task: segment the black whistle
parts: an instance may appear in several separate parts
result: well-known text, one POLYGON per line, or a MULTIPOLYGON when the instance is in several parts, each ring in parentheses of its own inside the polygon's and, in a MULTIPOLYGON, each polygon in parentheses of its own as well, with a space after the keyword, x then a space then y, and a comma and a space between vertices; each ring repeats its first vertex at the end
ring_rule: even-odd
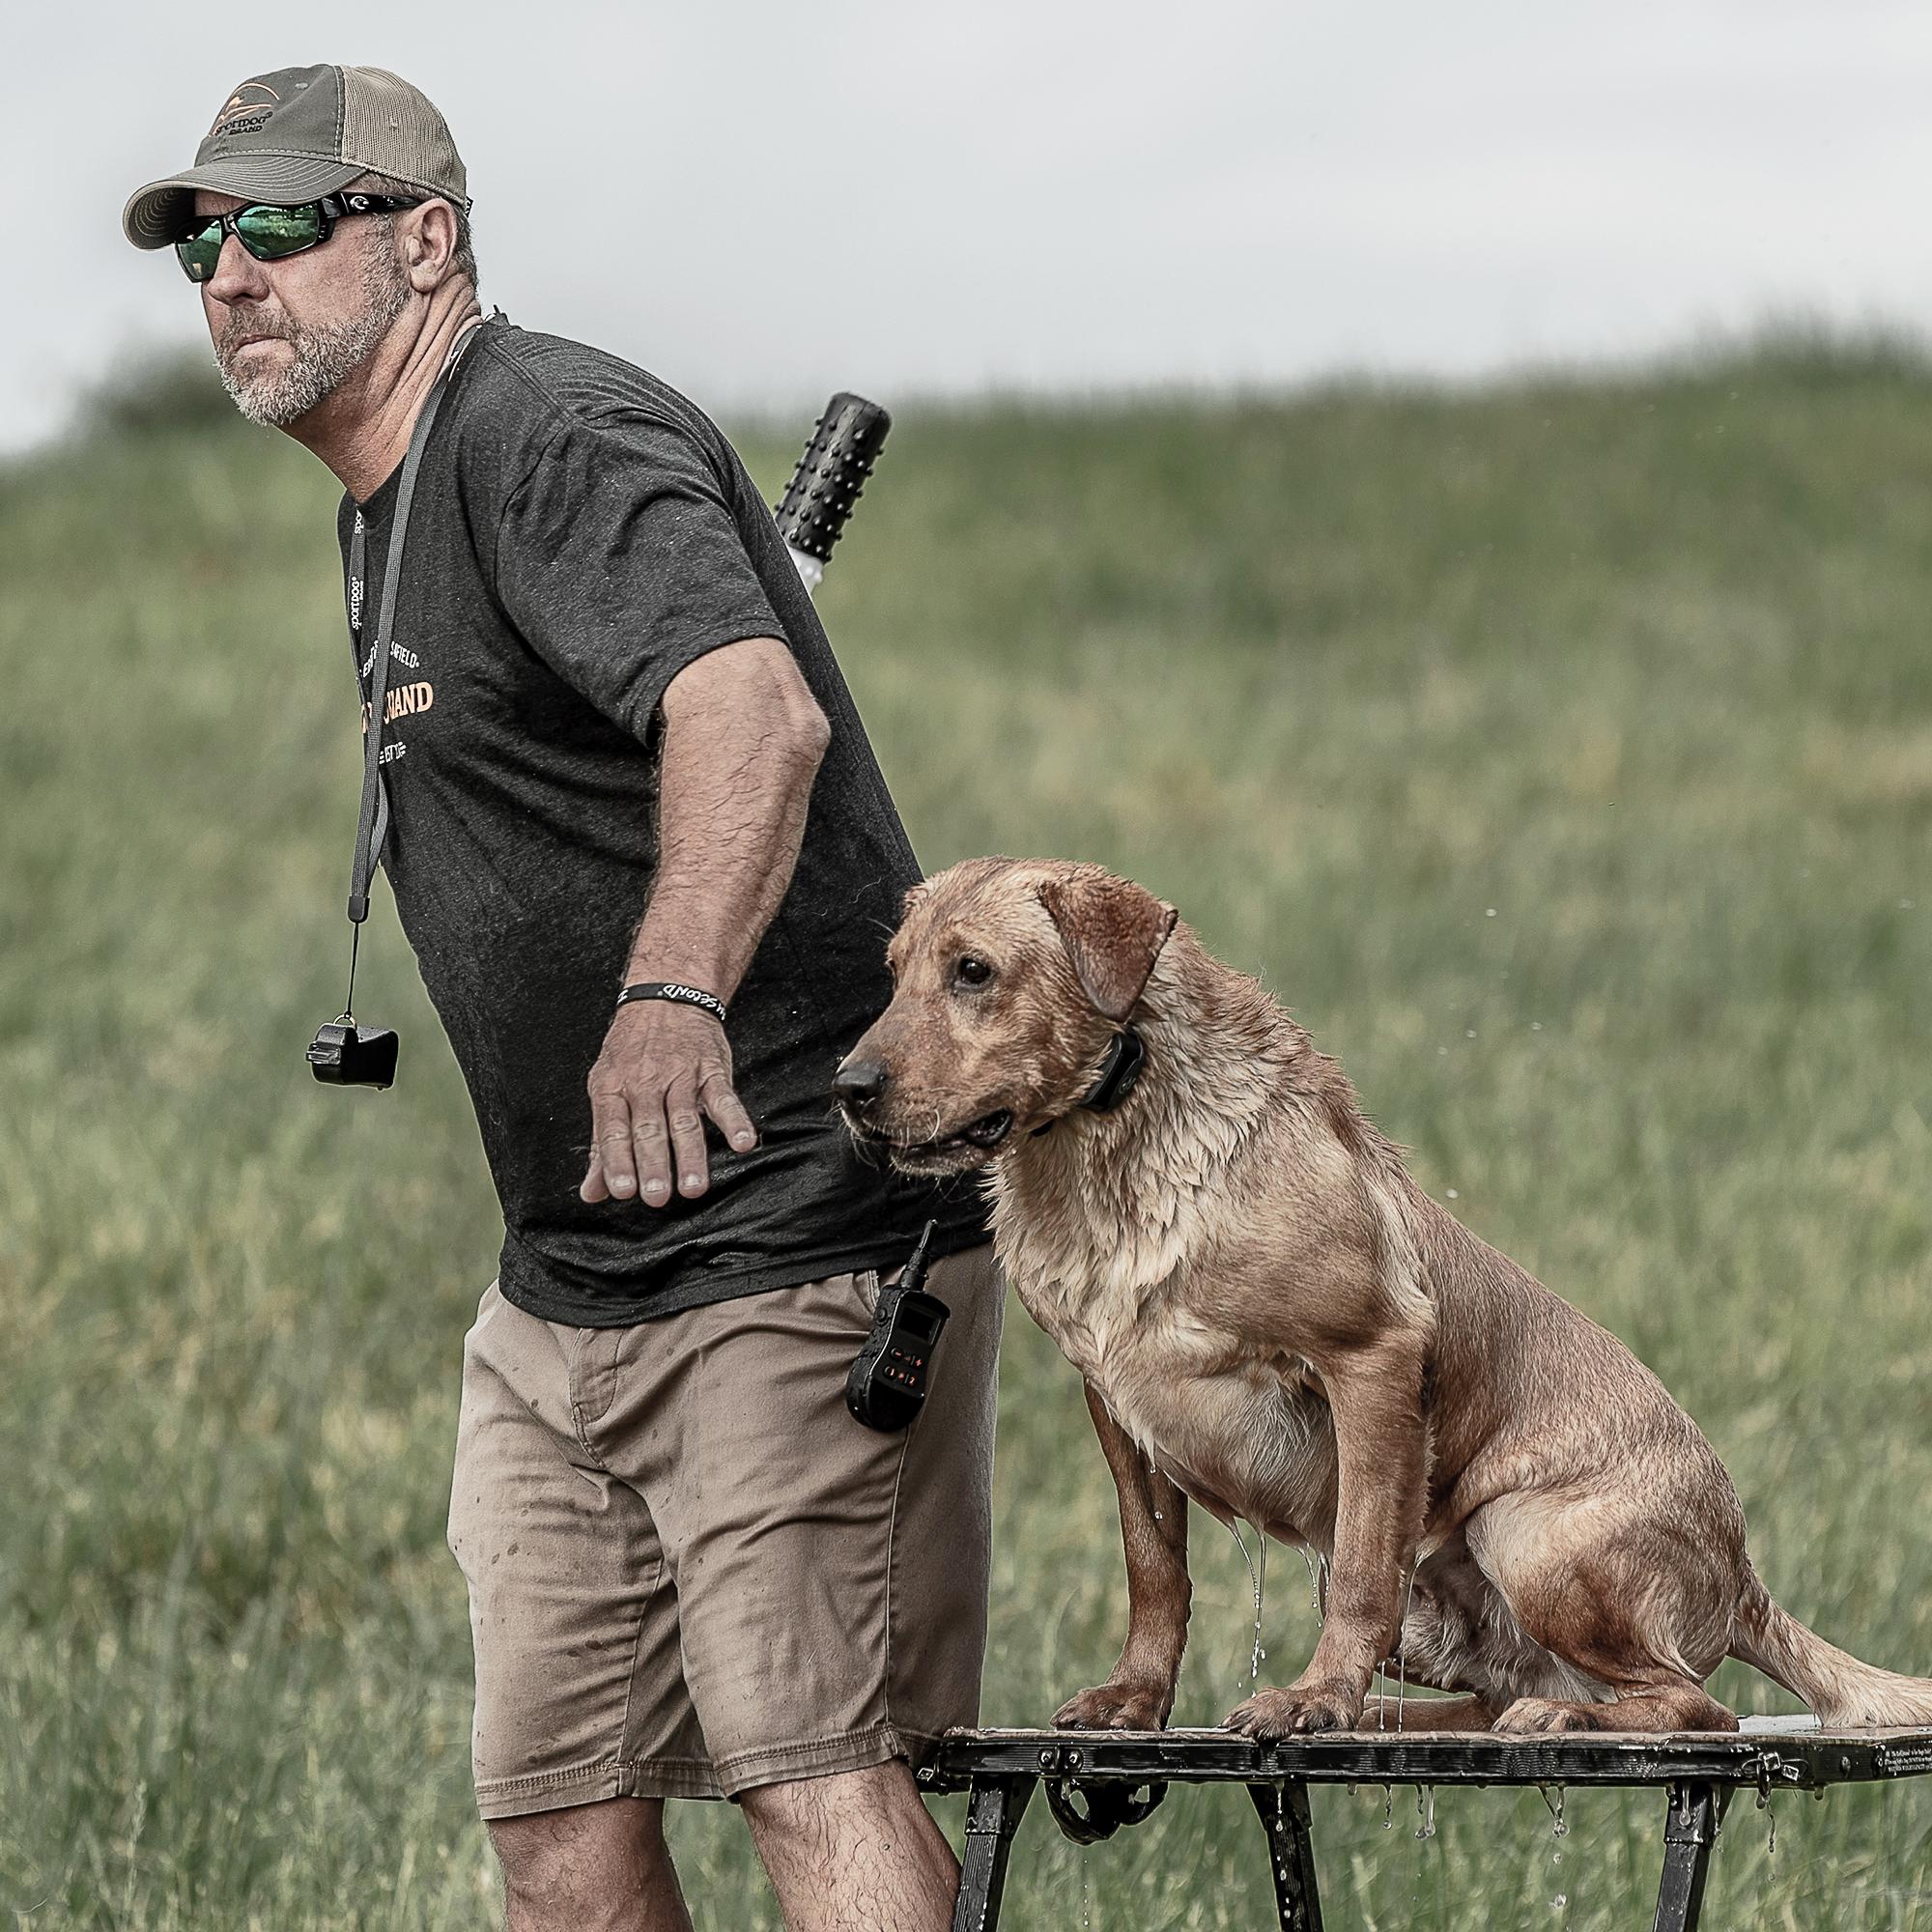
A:
POLYGON ((383 1090, 394 1084, 400 1044, 394 1031, 359 1026, 346 1016, 319 1028, 305 1054, 316 1080, 328 1084, 368 1086, 383 1090))
POLYGON ((869 1334, 848 1371, 846 1397, 848 1410, 865 1426, 887 1434, 903 1430, 917 1417, 925 1401, 934 1350, 951 1311, 944 1302, 923 1291, 927 1248, 937 1223, 928 1220, 898 1281, 880 1289, 869 1334))

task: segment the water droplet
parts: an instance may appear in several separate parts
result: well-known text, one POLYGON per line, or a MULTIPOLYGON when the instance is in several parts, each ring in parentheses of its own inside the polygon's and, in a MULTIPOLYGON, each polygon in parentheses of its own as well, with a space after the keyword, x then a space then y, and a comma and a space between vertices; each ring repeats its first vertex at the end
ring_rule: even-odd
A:
POLYGON ((1493 907, 1486 908, 1486 917, 1492 918, 1497 917, 1497 909, 1493 907))
POLYGON ((1392 1802, 1392 1787, 1385 1786, 1385 1815, 1383 1823, 1383 1830, 1392 1829, 1393 1820, 1392 1802))
POLYGON ((1445 1190, 1446 1198, 1451 1199, 1460 1199, 1460 1194, 1458 1189, 1452 1187, 1445 1190))
POLYGON ((1419 1824, 1414 1835, 1419 1839, 1432 1839, 1436 1833, 1435 1811, 1435 1798, 1434 1787, 1418 1787, 1417 1802, 1419 1824))
POLYGON ((1550 1902, 1553 1910, 1560 1912, 1567 1906, 1567 1894, 1563 1892, 1555 1893, 1550 1902))
POLYGON ((1542 1031, 1542 1023, 1539 1021, 1531 1021, 1531 1030, 1542 1031))

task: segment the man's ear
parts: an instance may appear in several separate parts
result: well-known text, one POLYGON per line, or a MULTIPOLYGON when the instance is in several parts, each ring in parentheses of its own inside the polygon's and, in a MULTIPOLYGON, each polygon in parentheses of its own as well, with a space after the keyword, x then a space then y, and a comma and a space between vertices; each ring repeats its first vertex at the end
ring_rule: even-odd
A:
POLYGON ((1056 925, 1081 985, 1096 1009, 1112 1022, 1121 1024, 1132 1009, 1178 918, 1177 910, 1131 882, 1095 869, 1045 881, 1037 891, 1056 925))
POLYGON ((408 224, 403 233, 403 256, 405 271, 418 292, 430 292, 442 281, 454 257, 456 238, 456 214, 447 200, 438 197, 424 202, 419 208, 406 212, 401 220, 408 224))

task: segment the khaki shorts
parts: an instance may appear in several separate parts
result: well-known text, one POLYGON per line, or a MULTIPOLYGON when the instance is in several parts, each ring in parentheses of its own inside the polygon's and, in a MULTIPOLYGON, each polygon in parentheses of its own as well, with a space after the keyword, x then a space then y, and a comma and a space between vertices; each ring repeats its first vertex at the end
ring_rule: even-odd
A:
POLYGON ((881 1276, 872 1270, 701 1307, 627 1328, 581 1329, 538 1320, 488 1289, 467 1341, 448 1540, 469 1584, 476 1676, 472 1761, 481 1813, 495 1819, 617 1797, 710 1797, 924 1754, 947 1728, 976 1722, 986 1623, 996 1365, 1004 1288, 988 1244, 934 1262, 927 1286, 951 1306, 924 1410, 909 1431, 887 1435, 860 1426, 843 1406, 845 1371, 869 1326, 881 1276))

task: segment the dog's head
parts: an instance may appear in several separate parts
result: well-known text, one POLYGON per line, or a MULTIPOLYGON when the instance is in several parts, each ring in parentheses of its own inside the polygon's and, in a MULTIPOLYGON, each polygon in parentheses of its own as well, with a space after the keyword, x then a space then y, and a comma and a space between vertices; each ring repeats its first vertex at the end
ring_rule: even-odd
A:
POLYGON ((901 1170, 931 1175, 958 1174, 983 1164, 1013 1138, 1068 1114, 1086 1094, 1113 1035, 1132 1011, 1176 920, 1175 909, 1095 865, 983 858, 959 864, 910 890, 887 955, 895 979, 893 1002, 841 1063, 832 1088, 855 1140, 883 1150, 901 1170))

